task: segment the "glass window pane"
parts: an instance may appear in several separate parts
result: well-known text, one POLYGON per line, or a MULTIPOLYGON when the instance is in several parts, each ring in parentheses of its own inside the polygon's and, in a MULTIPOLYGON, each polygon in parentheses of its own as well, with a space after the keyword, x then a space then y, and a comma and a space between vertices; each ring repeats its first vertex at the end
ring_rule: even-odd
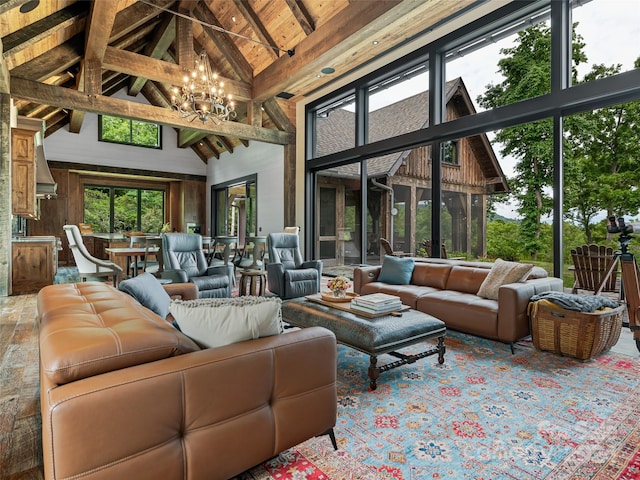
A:
POLYGON ((634 63, 639 55, 637 47, 637 42, 640 37, 640 6, 635 0, 593 0, 588 2, 573 1, 572 20, 574 27, 574 35, 580 36, 574 38, 574 56, 577 48, 585 56, 577 68, 579 84, 592 76, 605 77, 634 69, 634 63), (580 48, 581 43, 585 44, 580 48))
POLYGON ((333 100, 315 110, 315 130, 316 140, 312 157, 315 158, 355 147, 355 131, 354 94, 355 93, 351 92, 333 100))
POLYGON ((527 21, 509 25, 504 25, 482 37, 476 39, 446 53, 446 111, 445 120, 448 121, 480 111, 514 103, 527 99, 546 94, 551 91, 551 66, 549 12, 546 10, 530 17, 527 21))
POLYGON ((428 125, 428 104, 429 76, 426 64, 422 63, 401 73, 393 75, 369 87, 368 136, 368 143, 386 139, 424 128, 428 125))
POLYGON ((148 233, 159 233, 164 223, 164 192, 157 190, 141 190, 141 207, 140 211, 141 215, 141 231, 148 233))
POLYGON ((113 210, 114 223, 113 227, 115 232, 136 231, 140 229, 138 225, 138 189, 114 188, 114 205, 113 210))
POLYGON ((131 121, 131 143, 142 146, 159 147, 159 136, 160 126, 156 124, 138 121, 131 121))
POLYGON ((94 232, 111 232, 110 221, 111 216, 110 213, 111 209, 110 204, 110 187, 88 186, 84 186, 84 223, 91 224, 94 232))

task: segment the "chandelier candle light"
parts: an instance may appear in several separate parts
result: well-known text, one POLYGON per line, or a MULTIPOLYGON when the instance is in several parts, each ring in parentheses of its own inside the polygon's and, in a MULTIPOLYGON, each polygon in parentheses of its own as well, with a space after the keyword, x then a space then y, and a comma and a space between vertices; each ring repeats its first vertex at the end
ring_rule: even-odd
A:
POLYGON ((189 75, 185 75, 182 87, 173 87, 172 104, 183 118, 190 117, 192 122, 196 117, 204 123, 210 119, 216 124, 236 118, 235 106, 230 94, 225 97, 223 88, 225 83, 220 81, 217 74, 212 72, 207 53, 203 50, 196 60, 194 69, 189 75))

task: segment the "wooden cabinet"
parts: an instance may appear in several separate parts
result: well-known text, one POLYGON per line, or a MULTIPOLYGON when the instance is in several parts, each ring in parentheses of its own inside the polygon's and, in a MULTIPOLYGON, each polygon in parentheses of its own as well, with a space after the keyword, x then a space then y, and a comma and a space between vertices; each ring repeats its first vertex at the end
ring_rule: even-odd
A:
POLYGON ((36 176, 35 153, 35 139, 37 131, 19 128, 14 128, 12 132, 12 213, 15 215, 20 215, 27 218, 38 218, 38 203, 36 200, 36 176))
POLYGON ((12 241, 12 294, 17 295, 37 292, 44 286, 53 284, 56 268, 55 262, 56 256, 56 243, 54 239, 50 237, 48 239, 23 241, 12 241))

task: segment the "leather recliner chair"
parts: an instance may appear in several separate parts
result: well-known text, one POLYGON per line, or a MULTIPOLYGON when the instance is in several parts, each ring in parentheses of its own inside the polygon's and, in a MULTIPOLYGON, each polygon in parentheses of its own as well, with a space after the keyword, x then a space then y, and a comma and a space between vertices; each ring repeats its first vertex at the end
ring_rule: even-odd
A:
POLYGON ((272 233, 267 236, 267 244, 269 255, 269 262, 266 266, 269 291, 284 299, 294 298, 319 293, 322 273, 322 262, 318 260, 304 261, 299 246, 299 239, 298 234, 272 233))
POLYGON ((198 288, 200 298, 226 298, 231 297, 234 274, 233 265, 208 266, 203 249, 201 235, 184 233, 162 234, 162 248, 165 271, 161 274, 162 278, 168 278, 177 283, 193 282, 198 288))

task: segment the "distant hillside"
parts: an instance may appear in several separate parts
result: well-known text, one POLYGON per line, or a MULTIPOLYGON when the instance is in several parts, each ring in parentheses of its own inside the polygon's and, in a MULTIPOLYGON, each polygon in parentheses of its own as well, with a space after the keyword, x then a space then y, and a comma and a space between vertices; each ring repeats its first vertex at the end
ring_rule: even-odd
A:
POLYGON ((517 219, 509 218, 503 216, 499 214, 493 214, 488 217, 487 220, 490 221, 502 220, 506 223, 511 222, 518 222, 518 220, 517 219))

